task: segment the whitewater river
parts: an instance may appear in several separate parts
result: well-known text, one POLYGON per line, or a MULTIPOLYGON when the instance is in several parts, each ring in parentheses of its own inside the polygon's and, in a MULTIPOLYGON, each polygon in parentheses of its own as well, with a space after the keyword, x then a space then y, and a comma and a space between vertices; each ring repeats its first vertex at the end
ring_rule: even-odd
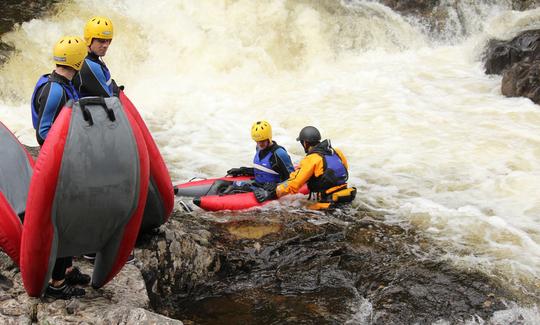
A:
MULTIPOLYGON (((540 108, 526 98, 506 98, 500 94, 501 77, 484 75, 481 57, 488 38, 510 38, 521 30, 540 28, 540 9, 523 12, 509 11, 504 1, 497 5, 464 5, 461 19, 468 36, 442 31, 438 37, 427 37, 422 26, 377 3, 362 1, 350 1, 322 6, 309 1, 278 0, 266 1, 169 0, 150 3, 146 1, 127 1, 75 0, 61 5, 63 11, 24 23, 2 37, 3 41, 13 44, 16 50, 0 69, 0 119, 27 145, 37 145, 31 123, 29 100, 38 75, 52 71, 51 46, 64 34, 81 34, 86 19, 96 14, 108 15, 114 22, 115 36, 105 60, 118 84, 125 85, 127 94, 140 110, 159 146, 175 181, 184 181, 196 176, 206 177, 223 175, 228 168, 249 165, 255 146, 250 137, 250 126, 255 120, 266 119, 273 125, 275 141, 287 148, 296 163, 303 157, 303 150, 295 139, 302 126, 314 125, 347 155, 350 166, 350 182, 360 190, 353 205, 383 212, 388 222, 401 224, 422 231, 446 252, 441 258, 465 269, 476 269, 498 279, 530 300, 540 297, 540 108)), ((509 307, 509 312, 521 310, 531 322, 540 322, 538 307, 533 305, 509 307)), ((291 203, 286 202, 271 208, 287 209, 291 203)))

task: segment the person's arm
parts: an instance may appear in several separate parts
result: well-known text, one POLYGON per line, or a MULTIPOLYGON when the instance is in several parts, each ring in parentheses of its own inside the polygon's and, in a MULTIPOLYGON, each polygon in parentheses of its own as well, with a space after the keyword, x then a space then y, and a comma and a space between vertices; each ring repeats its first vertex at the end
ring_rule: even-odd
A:
POLYGON ((65 92, 59 84, 54 82, 50 82, 44 86, 44 88, 39 97, 38 104, 38 110, 39 114, 38 125, 36 132, 37 139, 39 144, 42 145, 55 119, 66 102, 65 92))
POLYGON ((279 184, 276 189, 276 193, 278 198, 285 195, 298 193, 299 189, 306 183, 307 183, 314 174, 318 164, 321 163, 321 157, 315 154, 313 154, 305 157, 300 163, 299 168, 295 171, 291 173, 289 179, 279 184))
POLYGON ((347 170, 348 172, 349 168, 348 163, 346 158, 341 150, 339 149, 334 148, 334 149, 336 153, 340 158, 342 162, 347 170))
POLYGON ((290 175, 290 173, 294 171, 294 167, 292 163, 291 159, 287 152, 282 148, 278 148, 274 153, 274 159, 275 157, 273 169, 280 174, 280 181, 284 181, 288 179, 290 175))
POLYGON ((236 176, 254 176, 254 168, 250 167, 240 167, 238 168, 234 168, 230 169, 227 171, 227 175, 236 176))

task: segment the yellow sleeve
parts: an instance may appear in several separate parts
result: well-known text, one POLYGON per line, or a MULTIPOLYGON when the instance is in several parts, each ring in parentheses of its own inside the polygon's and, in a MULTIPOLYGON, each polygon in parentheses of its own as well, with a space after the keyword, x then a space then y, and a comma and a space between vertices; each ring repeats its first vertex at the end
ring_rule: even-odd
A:
POLYGON ((322 164, 322 158, 316 154, 312 154, 307 156, 301 161, 298 169, 291 173, 289 179, 279 184, 276 189, 276 194, 278 198, 285 195, 298 193, 299 189, 314 175, 318 165, 322 164))
POLYGON ((348 163, 346 158, 341 150, 334 148, 335 152, 337 153, 341 160, 348 172, 349 168, 348 163))

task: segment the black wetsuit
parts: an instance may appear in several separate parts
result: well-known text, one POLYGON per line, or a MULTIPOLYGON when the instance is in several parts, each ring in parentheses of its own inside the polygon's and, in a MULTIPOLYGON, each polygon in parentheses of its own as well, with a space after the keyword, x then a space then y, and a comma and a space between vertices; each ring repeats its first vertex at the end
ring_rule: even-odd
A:
POLYGON ((76 75, 73 80, 74 85, 81 97, 92 96, 99 96, 108 97, 117 96, 119 91, 115 82, 111 77, 110 71, 100 57, 93 53, 89 53, 85 59, 82 68, 76 75))
POLYGON ((43 144, 53 123, 68 100, 78 100, 78 94, 72 84, 71 81, 53 71, 48 77, 48 81, 35 90, 32 105, 38 117, 36 128, 36 137, 39 144, 43 144))

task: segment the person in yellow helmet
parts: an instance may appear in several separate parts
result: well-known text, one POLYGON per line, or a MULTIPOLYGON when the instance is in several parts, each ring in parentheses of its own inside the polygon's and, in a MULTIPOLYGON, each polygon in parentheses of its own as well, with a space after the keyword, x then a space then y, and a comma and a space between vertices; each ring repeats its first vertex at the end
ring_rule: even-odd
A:
POLYGON ((36 137, 39 144, 43 144, 52 125, 62 108, 68 100, 79 100, 79 95, 71 82, 76 73, 81 69, 83 61, 87 53, 85 43, 81 38, 74 36, 66 36, 61 38, 54 46, 53 51, 53 60, 56 64, 56 67, 52 73, 43 75, 39 79, 34 89, 31 100, 31 109, 33 125, 36 131, 36 137))
MULTIPOLYGON (((75 77, 73 83, 80 95, 80 97, 95 96, 109 97, 118 96, 119 92, 123 87, 118 87, 102 58, 105 56, 112 41, 114 34, 113 22, 108 18, 101 16, 95 16, 88 20, 84 28, 84 38, 87 49, 87 54, 84 60, 82 67, 75 77)), ((83 257, 91 261, 95 261, 95 253, 84 254, 83 257)), ((128 259, 128 263, 134 263, 134 256, 132 253, 128 259)))
POLYGON ((112 21, 106 17, 97 16, 91 18, 86 24, 84 30, 84 39, 88 49, 88 53, 81 69, 74 79, 74 85, 82 97, 91 96, 98 96, 109 97, 118 95, 119 88, 111 77, 111 73, 103 61, 103 57, 105 56, 112 41, 114 33, 112 21))
POLYGON ((288 194, 296 193, 306 182, 311 193, 315 193, 318 202, 310 206, 311 209, 326 209, 335 207, 338 204, 352 202, 356 194, 356 187, 349 188, 347 184, 348 176, 348 163, 342 151, 331 146, 330 140, 321 141, 321 134, 314 126, 306 126, 301 131, 297 139, 303 147, 306 153, 306 157, 301 161, 298 169, 293 172, 287 180, 279 184, 276 189, 276 194, 278 198, 288 194))
POLYGON ((227 175, 238 176, 243 175, 250 176, 254 176, 254 181, 248 185, 237 183, 227 189, 226 192, 243 191, 254 191, 257 200, 262 201, 272 198, 277 183, 287 179, 289 175, 294 169, 290 157, 285 149, 272 140, 272 126, 266 121, 256 121, 251 128, 251 137, 256 143, 256 152, 253 161, 253 167, 246 167, 234 168, 227 171, 227 175))
MULTIPOLYGON (((82 63, 87 53, 86 46, 83 40, 76 36, 66 36, 59 39, 53 49, 53 60, 56 66, 52 73, 43 75, 39 78, 31 98, 32 120, 35 129, 38 143, 43 144, 53 123, 68 100, 78 101, 79 96, 71 81, 77 71, 81 69, 82 63)), ((72 266, 72 257, 57 258, 52 273, 52 278, 45 292, 47 296, 58 299, 67 299, 85 295, 85 289, 74 287, 78 285, 87 285, 90 281, 90 276, 81 273, 79 269, 72 266)))

